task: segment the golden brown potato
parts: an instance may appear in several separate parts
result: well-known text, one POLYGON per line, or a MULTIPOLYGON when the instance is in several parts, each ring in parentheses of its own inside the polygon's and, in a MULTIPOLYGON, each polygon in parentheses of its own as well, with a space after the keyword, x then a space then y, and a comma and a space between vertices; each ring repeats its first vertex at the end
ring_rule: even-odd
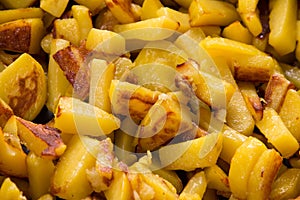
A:
POLYGON ((31 18, 27 19, 21 19, 13 21, 10 21, 6 23, 0 24, 0 49, 3 49, 16 52, 21 52, 33 54, 36 54, 40 52, 40 42, 44 34, 44 30, 43 23, 41 18, 31 18))
POLYGON ((41 110, 45 103, 46 99, 47 92, 46 77, 44 71, 42 67, 33 57, 26 53, 24 53, 19 57, 0 74, 0 85, 2 86, 0 89, 0 96, 13 110, 14 114, 25 119, 29 120, 33 120, 38 114, 41 110))
POLYGON ((17 120, 18 134, 23 142, 24 141, 28 148, 36 154, 36 155, 51 159, 55 159, 62 155, 66 149, 66 145, 63 143, 61 138, 60 137, 60 131, 57 129, 49 127, 46 125, 36 124, 32 122, 25 120, 21 118, 17 117, 16 122, 17 120))
POLYGON ((293 89, 295 86, 289 81, 281 74, 276 73, 271 76, 265 91, 265 95, 264 98, 266 102, 266 106, 270 107, 279 112, 280 109, 285 97, 287 92, 289 89, 293 89))

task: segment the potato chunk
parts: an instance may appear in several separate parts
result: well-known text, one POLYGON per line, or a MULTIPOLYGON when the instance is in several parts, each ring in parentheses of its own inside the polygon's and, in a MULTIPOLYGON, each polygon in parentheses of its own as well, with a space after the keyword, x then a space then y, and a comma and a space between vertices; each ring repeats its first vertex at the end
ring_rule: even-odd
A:
POLYGON ((74 98, 70 97, 61 97, 57 106, 55 114, 55 122, 54 126, 59 129, 65 133, 75 134, 78 133, 83 135, 87 135, 100 136, 104 134, 109 134, 120 127, 120 120, 116 117, 106 112, 99 108, 74 98), (89 124, 89 126, 85 125, 89 124))
POLYGON ((0 85, 2 86, 0 89, 0 97, 11 107, 14 112, 14 114, 25 119, 29 120, 33 120, 38 114, 41 110, 44 105, 46 100, 47 90, 46 79, 44 71, 41 65, 32 57, 28 54, 24 53, 16 60, 3 71, 0 75, 0 85))
POLYGON ((256 121, 256 125, 265 136, 268 140, 281 154, 284 158, 287 158, 291 156, 299 149, 299 145, 296 139, 295 138, 287 128, 284 124, 277 112, 273 109, 268 107, 266 107, 263 113, 263 117, 261 121, 257 122, 256 121), (290 145, 285 145, 288 144, 290 145))
POLYGON ((12 182, 10 178, 6 178, 2 184, 0 190, 0 195, 3 200, 26 200, 26 199, 25 195, 24 197, 22 191, 19 190, 19 189, 14 182, 12 182))
POLYGON ((251 137, 249 137, 236 151, 233 157, 232 158, 228 176, 229 180, 230 189, 231 189, 233 196, 239 199, 247 199, 248 182, 251 172, 257 161, 262 153, 266 150, 267 150, 266 146, 259 140, 255 138, 251 137))
POLYGON ((42 22, 41 18, 31 18, 27 19, 21 19, 0 24, 0 49, 3 49, 16 52, 23 52, 25 53, 36 54, 40 52, 40 43, 42 39, 44 32, 43 22, 42 22))
POLYGON ((41 156, 52 159, 56 159, 57 158, 65 152, 66 146, 60 137, 60 133, 57 129, 46 126, 47 125, 36 124, 32 122, 25 120, 21 118, 18 117, 16 118, 18 130, 18 135, 20 136, 21 140, 23 140, 29 149, 35 153, 36 155, 41 156))
POLYGON ((93 190, 87 178, 86 170, 91 168, 95 165, 96 157, 98 149, 99 141, 86 137, 80 137, 75 135, 68 144, 68 147, 66 151, 60 159, 56 167, 51 183, 51 193, 61 198, 68 199, 81 199, 91 194, 93 190))
POLYGON ((166 166, 166 169, 175 170, 180 170, 191 171, 197 168, 202 168, 211 166, 215 164, 218 157, 221 151, 223 138, 221 134, 216 133, 212 133, 212 134, 192 140, 176 144, 166 146, 159 149, 159 154, 160 160, 163 166, 166 166), (169 155, 175 155, 172 157, 169 155), (176 152, 176 155, 173 153, 176 152))
POLYGON ((212 25, 226 26, 235 21, 239 19, 239 16, 235 8, 232 4, 226 2, 213 0, 193 0, 189 8, 189 12, 191 20, 191 26, 212 25))
POLYGON ((280 55, 285 55, 295 50, 296 44, 296 32, 297 8, 297 0, 278 0, 274 2, 272 10, 271 8, 270 19, 269 23, 270 25, 270 29, 269 42, 280 55))
POLYGON ((299 108, 300 106, 300 96, 298 92, 296 90, 290 89, 287 93, 282 106, 279 113, 280 117, 284 123, 285 125, 297 140, 299 143, 300 141, 300 110, 294 108, 299 108))
POLYGON ((15 147, 11 145, 5 141, 5 137, 3 132, 1 128, 0 131, 0 161, 1 159, 0 166, 0 170, 2 174, 19 177, 27 177, 26 155, 23 151, 24 150, 15 147))

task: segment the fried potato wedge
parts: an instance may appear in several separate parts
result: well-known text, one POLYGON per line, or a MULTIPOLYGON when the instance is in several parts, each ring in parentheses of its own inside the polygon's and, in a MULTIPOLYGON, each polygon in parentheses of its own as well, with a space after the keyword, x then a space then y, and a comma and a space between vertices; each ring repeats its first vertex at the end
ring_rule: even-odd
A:
POLYGON ((57 106, 55 114, 55 121, 54 126, 60 130, 65 133, 87 135, 98 136, 105 135, 109 134, 120 127, 120 120, 113 115, 106 112, 99 108, 84 102, 78 99, 70 97, 61 97, 57 106), (86 124, 90 124, 87 128, 86 124))
POLYGON ((279 113, 280 118, 281 118, 285 125, 297 140, 299 143, 300 141, 300 123, 299 118, 300 120, 300 113, 298 109, 294 109, 297 108, 300 106, 300 97, 299 92, 295 91, 297 90, 289 89, 287 92, 287 93, 282 106, 279 113))
POLYGON ((37 155, 40 156, 51 159, 55 159, 62 155, 66 149, 66 145, 65 145, 60 137, 60 131, 54 128, 49 127, 46 125, 36 124, 32 122, 25 120, 21 118, 17 117, 16 119, 18 130, 18 134, 23 142, 25 143, 27 147, 37 155))
POLYGON ((95 164, 96 159, 95 155, 97 155, 99 141, 86 137, 74 135, 70 142, 68 143, 68 147, 66 151, 60 159, 57 165, 53 175, 50 188, 51 194, 55 195, 61 198, 68 199, 81 199, 86 197, 91 194, 93 190, 88 180, 86 172, 87 169, 91 169, 95 164))
POLYGON ((3 49, 11 51, 25 53, 36 54, 40 52, 40 43, 42 39, 44 32, 44 27, 41 18, 29 18, 27 19, 20 19, 1 24, 0 25, 0 49, 3 49))
POLYGON ((257 139, 252 137, 248 137, 246 141, 240 146, 237 149, 234 155, 231 160, 228 178, 229 178, 229 183, 233 196, 239 199, 246 199, 247 197, 248 185, 248 181, 252 171, 262 153, 267 150, 266 146, 261 141, 257 139))
POLYGON ((24 53, 3 71, 0 75, 0 85, 2 86, 0 89, 0 97, 11 107, 14 112, 14 114, 25 119, 29 120, 33 120, 38 114, 41 110, 45 103, 47 94, 47 90, 46 79, 44 71, 42 67, 33 57, 26 53, 24 53))
POLYGON ((166 166, 166 169, 173 170, 180 170, 191 171, 197 168, 202 168, 211 166, 215 164, 219 155, 221 151, 223 138, 221 134, 216 133, 212 133, 212 134, 192 140, 181 143, 169 145, 161 148, 158 150, 160 159, 162 166, 166 166), (170 157, 170 155, 174 155, 174 157, 170 157), (176 152, 176 155, 173 153, 176 152))
POLYGON ((0 161, 1 159, 0 165, 0 169, 1 173, 12 176, 21 177, 23 178, 28 176, 27 170, 26 159, 26 154, 22 151, 24 150, 15 147, 11 145, 5 141, 5 137, 3 132, 1 128, 0 131, 0 161))
POLYGON ((281 154, 284 158, 287 158, 291 156, 299 150, 299 145, 296 139, 287 128, 278 114, 274 109, 267 107, 266 106, 263 113, 263 117, 261 121, 256 122, 256 125, 259 129, 265 136, 268 140, 281 154), (290 145, 285 145, 288 144, 290 145))
POLYGON ((269 150, 264 151, 259 158, 254 166, 249 178, 248 185, 247 199, 251 199, 255 200, 260 199, 268 199, 270 195, 271 191, 272 184, 274 181, 277 175, 279 169, 281 165, 283 159, 282 158, 276 150, 272 149, 267 149, 269 150))

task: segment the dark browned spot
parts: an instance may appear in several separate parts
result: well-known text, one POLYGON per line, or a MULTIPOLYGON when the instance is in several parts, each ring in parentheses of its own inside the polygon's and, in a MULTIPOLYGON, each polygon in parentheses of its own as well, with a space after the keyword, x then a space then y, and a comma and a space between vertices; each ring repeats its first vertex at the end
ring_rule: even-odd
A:
POLYGON ((20 24, 19 20, 18 23, 14 22, 3 24, 0 33, 0 48, 12 51, 23 52, 29 52, 30 43, 31 37, 31 28, 30 24, 23 20, 20 26, 19 22, 20 24))
POLYGON ((59 147, 64 144, 60 136, 60 130, 55 128, 50 127, 46 125, 36 124, 32 122, 28 121, 18 117, 17 120, 33 133, 35 136, 47 144, 48 147, 42 152, 42 155, 47 156, 52 156, 57 157, 55 150, 59 147))
POLYGON ((36 101, 37 100, 38 90, 38 83, 39 73, 37 72, 37 68, 38 67, 34 66, 34 69, 31 74, 29 74, 24 77, 20 77, 19 80, 13 88, 20 93, 16 94, 8 95, 8 104, 12 109, 17 116, 23 117, 36 101))

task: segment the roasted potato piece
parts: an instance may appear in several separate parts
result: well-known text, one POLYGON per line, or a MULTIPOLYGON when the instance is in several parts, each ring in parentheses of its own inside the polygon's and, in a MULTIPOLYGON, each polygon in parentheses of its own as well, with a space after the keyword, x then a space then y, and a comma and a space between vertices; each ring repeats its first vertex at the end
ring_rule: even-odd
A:
POLYGON ((289 81, 281 74, 276 73, 271 76, 265 91, 265 95, 264 98, 266 102, 266 106, 270 107, 279 112, 282 104, 285 98, 286 94, 289 89, 293 89, 295 86, 289 81))
POLYGON ((249 30, 255 37, 257 36, 261 33, 263 29, 262 24, 260 20, 259 11, 257 7, 258 1, 259 0, 239 0, 238 3, 238 7, 237 9, 240 15, 242 20, 249 30))
POLYGON ((63 19, 57 19, 54 21, 53 36, 56 39, 64 39, 70 41, 73 45, 78 46, 79 46, 80 42, 80 30, 78 22, 75 18, 67 18, 63 19))
MULTIPOLYGON (((178 65, 183 63, 187 60, 185 59, 186 55, 182 53, 178 47, 171 43, 166 41, 162 41, 164 42, 153 42, 148 43, 147 47, 142 49, 139 53, 137 57, 134 61, 134 63, 135 67, 136 67, 148 64, 155 65, 166 65, 171 67, 174 68, 178 65)), ((164 75, 163 77, 159 77, 162 79, 165 79, 164 75)), ((158 80, 159 83, 164 80, 158 80)), ((162 68, 163 67, 159 66, 158 68, 162 68)), ((161 74, 162 72, 163 68, 160 72, 161 74)))
POLYGON ((136 85, 116 80, 114 80, 111 82, 109 94, 112 106, 112 110, 114 114, 125 115, 123 116, 129 115, 135 120, 140 120, 144 119, 150 108, 154 105, 158 98, 161 93, 157 91, 153 91, 141 86, 136 85))
POLYGON ((12 182, 10 178, 6 178, 2 184, 0 190, 0 195, 3 200, 13 200, 11 199, 18 200, 26 200, 26 199, 25 195, 24 197, 22 191, 20 191, 14 182, 12 182))
POLYGON ((158 99, 155 103, 149 110, 145 117, 140 124, 136 134, 138 137, 138 150, 144 152, 148 150, 154 150, 164 144, 168 142, 177 135, 184 133, 184 132, 192 130, 193 128, 191 112, 188 107, 182 104, 167 94, 161 94, 158 99))
POLYGON ((285 125, 297 140, 299 143, 300 141, 300 120, 299 122, 300 117, 300 113, 299 109, 295 109, 299 107, 300 107, 300 97, 299 93, 292 89, 288 89, 287 93, 282 106, 279 113, 280 118, 281 118, 285 125))
POLYGON ((59 50, 54 54, 52 56, 64 73, 66 77, 73 87, 73 93, 72 95, 78 98, 83 99, 87 98, 89 91, 89 82, 90 74, 86 62, 85 64, 85 60, 87 56, 90 52, 83 47, 78 47, 71 45, 59 50))
POLYGON ((179 197, 179 200, 198 200, 202 199, 204 194, 206 190, 207 184, 207 179, 204 172, 202 171, 201 171, 192 176, 190 180, 189 180, 187 184, 184 188, 182 192, 179 197))
POLYGON ((90 65, 91 77, 90 81, 89 102, 91 104, 98 107, 103 110, 109 113, 111 113, 111 103, 109 97, 109 90, 111 82, 114 78, 115 66, 113 63, 107 64, 108 63, 104 60, 97 59, 93 59, 90 65))
POLYGON ((110 0, 105 0, 106 5, 116 19, 123 24, 132 23, 138 20, 133 12, 131 4, 131 1, 127 0, 114 0, 116 1, 110 0))
POLYGON ((220 105, 211 105, 217 100, 212 100, 212 98, 220 95, 222 97, 222 93, 226 99, 227 104, 230 100, 235 90, 234 86, 226 81, 220 79, 209 74, 205 72, 201 72, 199 69, 201 68, 193 61, 188 61, 178 66, 177 66, 176 70, 181 74, 183 78, 187 80, 190 84, 191 86, 196 88, 195 91, 196 96, 208 105, 213 107, 215 108, 220 105), (211 84, 212 82, 217 83, 219 83, 223 84, 223 88, 219 85, 215 84, 211 84), (217 93, 213 96, 212 93, 217 93))
POLYGON ((49 127, 46 125, 36 124, 32 122, 25 120, 21 118, 18 117, 16 118, 18 130, 18 135, 20 136, 21 140, 23 140, 29 149, 35 153, 36 155, 51 159, 55 159, 62 155, 66 149, 66 145, 65 145, 60 137, 60 131, 54 128, 49 127))
POLYGON ((84 136, 80 136, 74 135, 70 142, 68 143, 68 147, 66 151, 60 159, 57 165, 52 178, 50 190, 52 194, 65 199, 81 199, 91 194, 93 190, 88 180, 86 172, 87 169, 91 169, 95 164, 96 159, 95 155, 97 155, 99 141, 84 136))
POLYGON ((251 172, 253 169, 259 158, 263 152, 267 150, 266 146, 259 140, 250 136, 242 145, 237 148, 234 155, 231 160, 228 178, 229 178, 229 183, 233 196, 239 199, 247 199, 248 183, 249 177, 251 176, 251 172))
POLYGON ((204 169, 204 170, 207 182, 207 188, 214 189, 221 192, 222 193, 230 193, 230 190, 228 178, 227 174, 217 165, 213 165, 213 166, 204 169))
POLYGON ((239 20, 239 16, 235 8, 232 4, 225 2, 213 0, 193 0, 189 8, 189 13, 191 21, 190 22, 191 26, 215 25, 221 26, 225 26, 237 20, 239 20))
POLYGON ((167 17, 163 16, 164 17, 153 18, 133 23, 124 24, 120 25, 115 25, 113 29, 114 31, 118 33, 122 33, 126 39, 139 39, 149 41, 153 41, 157 40, 164 39, 172 35, 179 27, 178 23, 174 21, 167 17), (155 30, 160 30, 160 32, 159 33, 155 30), (134 29, 134 33, 133 35, 133 31, 134 29), (153 32, 154 30, 155 34, 153 32))
POLYGON ((73 5, 72 8, 71 7, 73 17, 76 19, 79 27, 79 30, 80 34, 79 39, 81 41, 87 38, 89 32, 93 27, 92 20, 91 18, 89 9, 87 7, 80 5, 73 5))
POLYGON ((11 9, 18 8, 24 8, 32 6, 36 1, 37 0, 14 0, 16 1, 8 0, 1 0, 1 4, 2 4, 7 8, 13 8, 11 9))
POLYGON ((47 12, 54 16, 60 18, 66 8, 69 1, 70 0, 40 0, 40 7, 47 12))
POLYGON ((5 125, 10 118, 10 117, 14 115, 13 111, 7 104, 7 103, 0 98, 0 127, 3 128, 4 128, 5 125))
POLYGON ((263 107, 260 98, 257 93, 254 84, 249 82, 239 82, 238 85, 239 88, 245 101, 248 108, 252 115, 255 120, 256 121, 260 121, 262 117, 263 111, 263 107))
POLYGON ((46 78, 42 66, 32 57, 28 54, 24 53, 16 60, 3 71, 0 75, 0 85, 2 86, 0 90, 0 97, 11 107, 14 112, 14 114, 25 119, 29 120, 33 120, 38 114, 41 110, 46 100, 47 91, 46 78))
POLYGON ((172 185, 167 181, 157 175, 156 175, 152 173, 137 173, 133 172, 128 174, 128 176, 132 189, 134 193, 134 196, 137 195, 142 199, 167 199, 174 200, 178 198, 177 193, 176 195, 176 190, 173 185, 172 185))
POLYGON ((87 177, 94 191, 99 192, 104 191, 110 188, 111 183, 112 183, 114 178, 116 178, 112 176, 115 174, 113 168, 114 155, 113 150, 113 144, 110 139, 110 137, 99 142, 99 149, 97 154, 97 158, 95 166, 91 169, 87 169, 86 174, 87 172, 87 177))
POLYGON ((220 154, 220 158, 230 164, 231 160, 235 153, 238 147, 242 145, 245 141, 247 138, 246 136, 238 132, 226 125, 224 125, 222 132, 223 137, 223 141, 222 146, 223 144, 222 150, 220 154))
POLYGON ((153 173, 158 175, 172 184, 176 189, 177 193, 178 193, 182 192, 183 188, 183 185, 182 181, 177 174, 176 171, 163 169, 159 169, 154 171, 153 172, 153 173))
POLYGON ((240 91, 238 89, 233 95, 227 107, 227 112, 226 119, 227 123, 230 127, 243 134, 247 136, 251 135, 253 132, 255 124, 255 122, 240 91))
POLYGON ((114 177, 108 190, 104 191, 105 196, 107 200, 131 200, 133 197, 133 192, 129 181, 126 172, 115 170, 113 172, 113 177, 114 177))
POLYGON ((259 129, 265 136, 268 140, 281 154, 284 158, 288 158, 294 154, 295 152, 299 150, 299 145, 296 139, 295 138, 287 128, 284 124, 277 112, 273 109, 268 107, 266 107, 263 113, 263 117, 261 121, 256 122, 256 125, 259 129), (288 144, 290 145, 285 145, 288 144))
POLYGON ((106 112, 99 108, 74 98, 70 97, 61 97, 57 106, 55 114, 55 120, 54 127, 55 127, 66 133, 75 134, 98 136, 105 135, 109 134, 120 127, 120 120, 116 117, 106 112), (87 128, 86 124, 90 124, 87 128))
POLYGON ((17 52, 36 54, 40 52, 40 43, 44 34, 44 30, 43 23, 41 18, 30 18, 26 19, 20 19, 1 24, 0 25, 0 49, 2 49, 17 52))
POLYGON ((270 196, 268 197, 272 200, 279 200, 295 198, 299 195, 300 195, 300 191, 298 189, 300 186, 300 169, 292 168, 293 169, 288 169, 279 176, 275 181, 272 186, 272 190, 270 196))
POLYGON ((223 138, 221 134, 213 133, 206 136, 198 138, 193 140, 171 145, 165 146, 158 150, 160 159, 162 166, 166 166, 166 169, 173 170, 180 170, 191 171, 197 168, 202 168, 211 166, 215 164, 218 157, 221 151, 223 138), (170 155, 174 155, 174 157, 170 157, 170 155), (176 152, 176 155, 173 153, 176 152))
POLYGON ((289 1, 281 0, 274 1, 269 17, 270 19, 269 21, 270 27, 269 44, 274 47, 275 50, 281 55, 285 55, 295 50, 296 44, 296 32, 297 8, 297 0, 293 0, 289 1))
POLYGON ((184 33, 190 29, 190 22, 189 24, 190 19, 189 15, 186 13, 182 13, 173 9, 166 7, 160 7, 162 8, 158 9, 156 13, 158 17, 163 16, 169 17, 171 19, 179 23, 179 28, 177 30, 182 33, 184 33))
POLYGON ((1 128, 0 130, 0 158, 1 162, 0 166, 0 170, 2 174, 19 177, 27 177, 26 155, 23 151, 24 150, 15 147, 11 145, 7 142, 5 140, 5 136, 1 128))
POLYGON ((0 13, 0 24, 20 19, 31 18, 42 18, 44 14, 41 8, 33 8, 28 7, 30 8, 21 8, 17 9, 1 10, 0 13))
POLYGON ((54 172, 55 167, 52 161, 52 160, 47 159, 40 157, 36 155, 32 152, 30 152, 27 157, 26 162, 28 171, 29 185, 30 195, 32 199, 37 199, 41 197, 42 195, 47 194, 50 188, 50 181, 52 176, 54 172))
POLYGON ((101 30, 94 28, 92 28, 88 34, 86 42, 86 49, 91 51, 95 51, 116 55, 114 58, 118 55, 124 54, 125 52, 125 39, 120 35, 114 32, 106 30, 101 30))
POLYGON ((141 20, 145 20, 147 19, 154 18, 158 17, 157 12, 159 9, 163 7, 163 4, 159 1, 161 0, 144 0, 142 7, 141 14, 141 20))
POLYGON ((53 55, 60 50, 65 48, 69 46, 70 42, 66 40, 60 39, 53 39, 51 42, 48 69, 48 80, 47 78, 48 84, 47 83, 48 89, 48 96, 47 100, 46 105, 49 110, 54 113, 58 103, 60 97, 62 96, 66 96, 67 90, 73 87, 66 77, 63 71, 60 67, 58 63, 54 60, 53 55))
POLYGON ((247 28, 242 25, 239 21, 235 21, 223 29, 222 36, 226 38, 234 40, 245 43, 246 44, 251 44, 252 40, 252 35, 247 28))
POLYGON ((3 128, 3 132, 5 133, 5 141, 7 142, 14 147, 20 150, 22 150, 20 139, 18 135, 17 127, 16 116, 14 115, 12 116, 11 116, 3 128))
POLYGON ((208 37, 200 42, 201 46, 213 57, 217 57, 220 56, 227 60, 227 62, 234 76, 237 80, 246 81, 252 81, 267 82, 274 71, 275 63, 272 57, 262 52, 254 47, 254 46, 231 40, 224 38, 210 38, 208 37))
POLYGON ((268 199, 270 195, 271 191, 272 184, 274 181, 276 177, 282 162, 282 158, 279 154, 278 152, 273 149, 269 149, 265 151, 264 151, 259 158, 254 166, 249 178, 248 185, 247 199, 251 199, 255 200, 260 199, 268 199))
POLYGON ((84 0, 76 0, 74 1, 81 5, 86 6, 91 12, 93 16, 99 13, 102 9, 106 7, 105 0, 92 0, 88 1, 84 0))

